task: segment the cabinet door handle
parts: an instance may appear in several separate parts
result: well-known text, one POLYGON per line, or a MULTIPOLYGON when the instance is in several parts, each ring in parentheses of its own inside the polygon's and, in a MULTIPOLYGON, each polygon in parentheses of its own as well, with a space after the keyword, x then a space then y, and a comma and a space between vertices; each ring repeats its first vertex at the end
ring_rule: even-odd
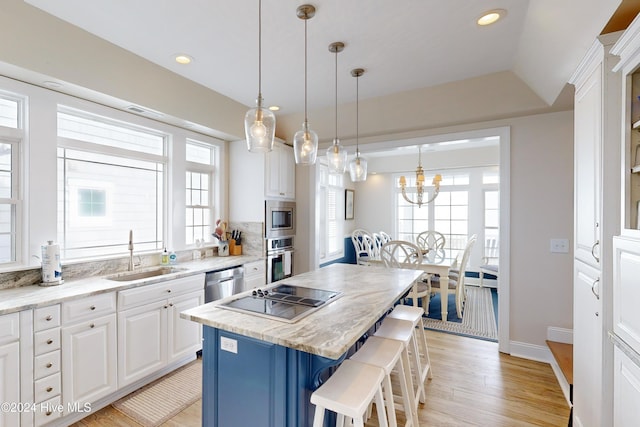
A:
POLYGON ((49 392, 53 391, 53 388, 51 387, 47 387, 46 391, 49 392))
POLYGON ((53 342, 54 341, 50 339, 45 342, 49 345, 51 345, 53 342))
POLYGON ((90 328, 94 328, 95 326, 95 324, 91 323, 90 326, 90 328))
POLYGON ((168 288, 167 293, 171 293, 171 289, 169 289, 168 288))
POLYGON ((46 368, 51 368, 53 366, 52 363, 47 363, 46 366, 46 368))
POLYGON ((600 299, 599 292, 599 278, 597 278, 593 283, 591 289, 592 292, 596 297, 598 301, 600 299), (596 291, 596 286, 598 286, 598 291, 596 291))
POLYGON ((172 307, 173 305, 173 303, 169 303, 169 306, 172 307))
POLYGON ((91 305, 93 306, 90 306, 90 310, 92 310, 92 311, 96 309, 95 305, 91 305))
POLYGON ((596 247, 598 247, 600 243, 598 239, 593 245, 591 249, 591 253, 595 260, 599 263, 600 260, 598 256, 596 256, 595 251, 596 247))
POLYGON ((50 321, 52 320, 52 316, 50 315, 49 314, 46 318, 46 321, 50 321))

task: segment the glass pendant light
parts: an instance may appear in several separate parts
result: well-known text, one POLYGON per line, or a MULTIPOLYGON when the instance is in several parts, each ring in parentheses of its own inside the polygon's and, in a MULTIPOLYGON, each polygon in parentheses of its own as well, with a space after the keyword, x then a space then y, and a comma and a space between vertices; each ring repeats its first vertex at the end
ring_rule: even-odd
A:
POLYGON ((345 172, 347 163, 347 150, 343 147, 340 146, 340 142, 338 138, 338 112, 337 108, 338 102, 338 98, 337 89, 338 85, 337 62, 337 54, 343 50, 344 50, 344 43, 340 42, 334 42, 329 45, 329 51, 335 54, 335 137, 332 146, 328 148, 326 153, 328 164, 328 169, 330 174, 342 174, 345 172))
POLYGON ((245 115, 244 123, 247 147, 250 152, 267 152, 273 149, 276 122, 274 113, 269 110, 262 107, 263 100, 261 92, 261 0, 259 0, 258 39, 258 48, 259 52, 258 59, 258 96, 256 102, 256 108, 250 109, 245 115))
POLYGON ((295 133, 293 142, 294 146, 295 163, 303 165, 311 165, 315 164, 317 154, 318 142, 318 137, 316 133, 309 128, 307 116, 307 20, 311 18, 315 15, 315 7, 311 5, 302 5, 297 8, 297 14, 298 18, 303 19, 305 24, 305 35, 304 72, 305 76, 304 89, 304 121, 301 130, 295 133))
POLYGON ((356 154, 349 164, 350 177, 352 182, 359 182, 366 181, 367 175, 367 159, 360 157, 359 146, 359 77, 364 74, 365 70, 361 68, 357 68, 352 70, 351 71, 351 75, 356 78, 356 154))

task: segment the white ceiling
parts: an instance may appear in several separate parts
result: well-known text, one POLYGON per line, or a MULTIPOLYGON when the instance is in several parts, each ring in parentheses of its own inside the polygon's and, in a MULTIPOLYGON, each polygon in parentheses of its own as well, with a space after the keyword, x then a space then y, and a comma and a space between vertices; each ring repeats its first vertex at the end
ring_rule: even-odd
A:
MULTIPOLYGON (((310 110, 334 105, 335 99, 335 55, 328 51, 329 43, 343 41, 347 47, 338 56, 338 103, 354 102, 355 98, 355 79, 348 74, 352 68, 363 67, 368 71, 360 80, 360 100, 456 81, 511 69, 549 104, 553 103, 583 55, 621 0, 485 0, 313 0, 317 15, 308 21, 308 106, 310 110), (508 13, 505 19, 490 27, 478 27, 474 21, 485 11, 497 8, 506 9, 508 13)), ((248 106, 254 105, 258 89, 258 0, 90 0, 25 0, 26 2, 170 70, 186 77, 248 106), (176 64, 173 58, 176 53, 188 53, 195 61, 187 66, 176 64)), ((266 105, 281 105, 281 114, 299 113, 304 105, 304 21, 296 17, 296 8, 304 1, 262 0, 262 90, 266 105)))

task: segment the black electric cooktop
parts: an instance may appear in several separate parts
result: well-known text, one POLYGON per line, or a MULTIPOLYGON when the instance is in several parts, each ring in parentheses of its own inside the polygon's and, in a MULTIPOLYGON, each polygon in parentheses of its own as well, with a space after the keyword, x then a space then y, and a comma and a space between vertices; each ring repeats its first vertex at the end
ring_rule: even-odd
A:
POLYGON ((330 291, 285 284, 275 284, 275 286, 253 290, 251 295, 242 296, 220 304, 219 307, 244 313, 267 317, 288 322, 294 322, 338 298, 341 294, 340 292, 330 291))

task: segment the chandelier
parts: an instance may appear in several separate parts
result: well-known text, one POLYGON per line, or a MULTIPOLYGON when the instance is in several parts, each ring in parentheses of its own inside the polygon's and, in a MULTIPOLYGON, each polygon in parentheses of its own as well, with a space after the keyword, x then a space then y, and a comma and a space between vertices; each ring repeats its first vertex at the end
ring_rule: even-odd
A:
POLYGON ((400 176, 399 183, 403 197, 408 203, 417 204, 420 208, 423 204, 427 204, 433 201, 438 196, 440 189, 440 182, 443 180, 440 174, 435 175, 432 182, 434 189, 432 196, 428 200, 424 201, 424 194, 425 190, 424 183, 425 180, 424 173, 421 162, 421 147, 419 147, 419 162, 416 171, 417 202, 409 199, 406 193, 406 180, 405 176, 400 176))

